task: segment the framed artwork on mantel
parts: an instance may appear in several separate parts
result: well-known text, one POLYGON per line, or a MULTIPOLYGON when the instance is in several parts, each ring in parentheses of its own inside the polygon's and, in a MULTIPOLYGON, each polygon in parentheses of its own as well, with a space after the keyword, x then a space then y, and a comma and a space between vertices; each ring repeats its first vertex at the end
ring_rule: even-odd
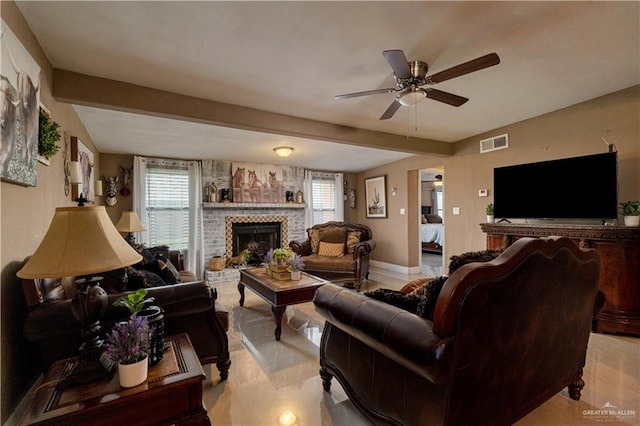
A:
POLYGON ((76 137, 71 137, 71 159, 80 163, 82 174, 82 183, 78 185, 72 185, 72 199, 74 200, 81 194, 86 198, 89 203, 95 203, 94 182, 94 155, 92 151, 76 137))
POLYGON ((365 190, 366 212, 366 218, 387 218, 386 193, 386 176, 379 176, 365 179, 365 190))

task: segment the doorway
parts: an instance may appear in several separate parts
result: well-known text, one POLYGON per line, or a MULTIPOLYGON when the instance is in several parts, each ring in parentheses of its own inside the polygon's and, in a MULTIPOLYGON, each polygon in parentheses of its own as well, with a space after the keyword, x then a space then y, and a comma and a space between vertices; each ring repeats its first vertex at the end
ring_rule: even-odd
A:
POLYGON ((444 237, 445 233, 444 212, 444 166, 435 168, 421 169, 419 174, 420 178, 419 190, 420 218, 420 230, 419 247, 421 271, 424 276, 433 277, 444 275, 444 237))

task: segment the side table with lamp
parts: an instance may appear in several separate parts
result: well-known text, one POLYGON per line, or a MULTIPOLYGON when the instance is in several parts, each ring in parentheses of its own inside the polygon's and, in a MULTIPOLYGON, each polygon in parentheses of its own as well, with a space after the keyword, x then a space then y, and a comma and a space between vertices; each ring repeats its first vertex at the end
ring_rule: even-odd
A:
POLYGON ((110 378, 113 374, 113 367, 104 361, 102 356, 103 348, 100 320, 104 313, 108 302, 106 292, 99 286, 102 278, 93 274, 125 267, 139 262, 142 258, 121 236, 111 221, 103 206, 78 206, 57 208, 45 237, 36 251, 17 274, 21 278, 35 279, 68 276, 84 276, 75 282, 79 287, 72 301, 72 314, 82 325, 81 334, 83 342, 79 349, 79 360, 57 385, 62 388, 77 383, 85 383, 101 378, 110 378))

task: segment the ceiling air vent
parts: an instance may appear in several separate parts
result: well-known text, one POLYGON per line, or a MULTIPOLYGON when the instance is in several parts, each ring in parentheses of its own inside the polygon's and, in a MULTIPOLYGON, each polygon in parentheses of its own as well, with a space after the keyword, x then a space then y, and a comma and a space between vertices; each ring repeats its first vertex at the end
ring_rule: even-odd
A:
POLYGON ((502 149, 508 148, 508 134, 504 134, 492 138, 484 139, 480 141, 480 153, 485 153, 497 150, 502 149))

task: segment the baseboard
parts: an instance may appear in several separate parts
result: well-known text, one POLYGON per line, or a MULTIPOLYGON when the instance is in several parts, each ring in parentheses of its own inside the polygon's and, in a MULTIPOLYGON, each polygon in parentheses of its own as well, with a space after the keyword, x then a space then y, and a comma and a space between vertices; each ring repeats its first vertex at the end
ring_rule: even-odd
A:
POLYGON ((421 266, 409 267, 372 260, 370 260, 370 265, 373 267, 397 273, 405 274, 409 275, 414 274, 421 274, 421 266))

